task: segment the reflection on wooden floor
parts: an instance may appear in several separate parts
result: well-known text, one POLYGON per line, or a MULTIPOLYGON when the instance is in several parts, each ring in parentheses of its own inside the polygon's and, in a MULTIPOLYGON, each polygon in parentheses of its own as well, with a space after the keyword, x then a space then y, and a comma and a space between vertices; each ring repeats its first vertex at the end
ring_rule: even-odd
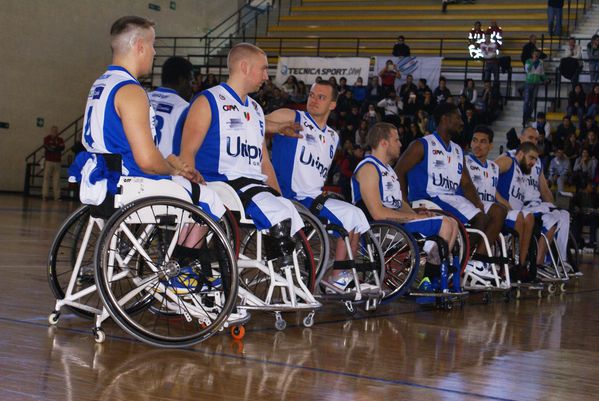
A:
POLYGON ((596 312, 599 307, 599 274, 595 272, 593 256, 585 256, 584 279, 568 288, 568 292, 558 297, 537 299, 535 294, 507 304, 498 299, 490 305, 483 305, 480 296, 472 296, 464 308, 446 312, 424 308, 407 301, 381 307, 374 313, 360 312, 350 320, 341 305, 330 305, 317 315, 314 328, 302 328, 299 318, 288 317, 289 325, 283 333, 274 329, 272 316, 255 312, 243 342, 235 342, 225 333, 216 336, 190 350, 166 350, 153 348, 132 340, 110 321, 106 323, 108 338, 102 346, 95 344, 90 332, 91 324, 73 315, 63 315, 57 327, 48 327, 47 318, 54 301, 47 283, 45 268, 48 248, 56 229, 74 205, 67 202, 47 202, 0 194, 0 400, 218 400, 223 399, 268 400, 291 399, 314 400, 596 400, 599 396, 599 320, 596 312))

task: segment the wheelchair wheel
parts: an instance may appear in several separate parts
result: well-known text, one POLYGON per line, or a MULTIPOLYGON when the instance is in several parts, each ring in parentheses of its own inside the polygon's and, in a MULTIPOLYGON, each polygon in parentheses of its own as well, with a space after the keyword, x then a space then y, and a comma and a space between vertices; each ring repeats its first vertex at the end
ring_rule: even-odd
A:
POLYGON ((380 221, 371 223, 371 231, 373 236, 380 245, 384 258, 385 266, 382 287, 385 294, 383 298, 383 302, 388 302, 404 294, 409 290, 419 271, 420 261, 419 249, 414 237, 399 224, 391 221, 380 221))
MULTIPOLYGON (((299 266, 300 275, 303 283, 311 293, 313 292, 316 278, 315 262, 309 242, 303 230, 300 230, 295 234, 296 250, 299 266)), ((240 269, 239 278, 239 284, 240 286, 261 299, 265 299, 268 291, 271 280, 270 274, 260 269, 250 268, 245 269, 240 269)), ((257 243, 256 234, 257 232, 255 228, 246 227, 241 229, 242 237, 240 248, 240 253, 244 258, 257 259, 258 253, 256 247, 257 243)), ((267 259, 265 255, 266 251, 263 246, 261 251, 262 259, 259 261, 265 264, 267 259)), ((273 296, 276 301, 282 295, 277 290, 273 296)), ((264 244, 265 239, 263 235, 262 239, 264 244)), ((274 269, 277 270, 277 265, 274 269)))
MULTIPOLYGON (((51 289, 56 299, 64 299, 76 262, 80 249, 85 248, 79 273, 75 283, 74 291, 81 291, 95 284, 94 275, 94 248, 99 234, 97 226, 92 229, 87 244, 83 244, 84 236, 90 216, 90 209, 89 205, 83 205, 76 210, 67 218, 59 229, 50 248, 48 259, 48 281, 51 289)), ((96 292, 96 290, 89 294, 78 299, 77 302, 98 309, 102 308, 101 301, 96 292)), ((83 318, 92 319, 94 314, 76 307, 66 305, 70 311, 83 318)))
POLYGON ((357 265, 372 263, 374 268, 363 271, 357 271, 360 283, 366 283, 372 285, 376 285, 375 272, 382 287, 385 275, 385 255, 378 240, 371 228, 369 231, 361 235, 359 245, 354 259, 357 265))
POLYGON ((304 228, 302 230, 308 242, 313 255, 316 275, 317 277, 319 275, 323 267, 329 262, 330 252, 330 242, 325 228, 318 218, 311 213, 302 205, 294 201, 294 204, 298 210, 304 224, 304 228))
POLYGON ((98 291, 110 315, 121 328, 136 338, 148 344, 166 347, 177 347, 188 346, 201 342, 220 330, 235 305, 237 294, 237 267, 229 240, 221 227, 204 212, 193 204, 172 198, 156 197, 137 201, 125 206, 110 218, 98 240, 95 252, 95 269, 98 291), (198 262, 184 265, 172 256, 175 247, 191 226, 200 227, 202 234, 198 239, 197 247, 201 256, 198 262))
POLYGON ((463 274, 465 270, 467 264, 470 259, 472 251, 473 251, 470 246, 469 236, 464 225, 451 213, 443 210, 433 210, 441 215, 447 216, 453 218, 457 221, 459 229, 459 233, 457 237, 456 242, 454 246, 454 250, 457 250, 461 270, 461 274, 463 274))
POLYGON ((235 257, 238 258, 240 249, 240 234, 239 225, 233 213, 229 209, 228 208, 219 223, 221 227, 225 233, 229 241, 234 252, 235 257))

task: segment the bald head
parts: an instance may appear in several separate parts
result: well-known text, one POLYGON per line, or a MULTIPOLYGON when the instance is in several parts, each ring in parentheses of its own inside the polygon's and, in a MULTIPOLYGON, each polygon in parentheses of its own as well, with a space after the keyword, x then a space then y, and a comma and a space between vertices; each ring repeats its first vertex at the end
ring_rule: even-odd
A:
POLYGON ((155 26, 154 22, 142 17, 132 16, 125 16, 114 22, 110 30, 111 40, 111 48, 114 55, 123 55, 129 52, 133 47, 138 38, 148 39, 155 26))
POLYGON ((521 143, 525 143, 529 142, 537 146, 539 134, 537 130, 536 129, 532 127, 527 127, 529 128, 524 129, 521 134, 519 139, 521 143))
POLYGON ((227 62, 228 69, 230 74, 238 70, 239 66, 242 61, 246 61, 250 62, 255 56, 266 56, 266 53, 261 49, 251 44, 247 43, 240 43, 232 47, 228 55, 227 62))

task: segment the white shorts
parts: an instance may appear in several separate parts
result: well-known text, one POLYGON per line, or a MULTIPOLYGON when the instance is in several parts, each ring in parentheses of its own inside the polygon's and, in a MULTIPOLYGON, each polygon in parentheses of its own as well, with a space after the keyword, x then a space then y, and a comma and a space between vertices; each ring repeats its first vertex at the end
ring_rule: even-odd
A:
MULTIPOLYGON (((508 211, 504 225, 505 226, 509 228, 514 229, 515 227, 515 223, 517 219, 519 214, 522 213, 523 217, 525 217, 530 213, 522 210, 515 210, 513 209, 508 211)), ((494 203, 495 202, 484 201, 483 202, 485 213, 489 213, 488 212, 490 208, 494 203)))
MULTIPOLYGON (((210 215, 214 220, 218 221, 224 215, 226 208, 218 195, 206 185, 200 185, 200 192, 198 206, 204 211, 210 215)), ((191 195, 192 193, 192 185, 190 181, 183 177, 179 176, 173 176, 172 181, 181 186, 191 195)))
POLYGON ((554 226, 558 223, 562 215, 560 211, 556 209, 554 205, 548 202, 541 202, 543 203, 525 205, 523 209, 528 212, 535 214, 539 214, 542 216, 543 232, 547 232, 554 226), (550 209, 554 209, 553 211, 550 209))
POLYGON ((460 195, 440 195, 428 199, 437 205, 443 210, 449 212, 457 218, 464 224, 469 222, 478 214, 483 212, 464 197, 460 195))
POLYGON ((247 205, 245 212, 254 222, 257 229, 262 230, 267 229, 287 219, 291 219, 291 230, 290 234, 293 235, 304 226, 303 221, 293 203, 289 200, 280 196, 276 196, 269 192, 262 192, 253 196, 247 205))
MULTIPOLYGON (((347 202, 337 199, 330 198, 325 201, 324 206, 318 216, 326 219, 331 223, 342 227, 348 232, 353 231, 362 234, 368 231, 370 228, 367 218, 362 210, 355 206, 347 202)), ((306 198, 298 202, 309 208, 313 205, 314 198, 306 198)))

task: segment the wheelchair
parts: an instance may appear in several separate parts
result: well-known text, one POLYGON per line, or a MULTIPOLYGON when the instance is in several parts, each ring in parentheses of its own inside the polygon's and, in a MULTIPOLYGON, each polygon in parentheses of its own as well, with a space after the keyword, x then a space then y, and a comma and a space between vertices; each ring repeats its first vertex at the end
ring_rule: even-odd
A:
MULTIPOLYGON (((316 298, 323 301, 341 301, 350 315, 354 315, 356 311, 355 305, 363 304, 366 311, 375 311, 385 294, 382 284, 384 280, 384 254, 372 229, 361 235, 356 254, 353 254, 349 240, 349 234, 344 228, 330 222, 326 218, 318 217, 300 203, 294 200, 294 204, 304 223, 304 232, 310 244, 316 266, 316 278, 314 288, 314 293, 316 298), (341 270, 350 271, 353 281, 347 289, 341 290, 327 281, 326 276, 333 270, 341 270), (335 261, 333 249, 330 243, 339 239, 343 239, 348 260, 344 261, 335 261)), ((322 199, 316 198, 315 202, 323 205, 328 197, 322 199)))
MULTIPOLYGON (((101 323, 110 316, 125 331, 142 342, 163 347, 184 347, 199 343, 222 329, 227 322, 245 319, 233 313, 238 288, 236 261, 232 247, 223 229, 208 215, 192 203, 188 193, 180 186, 169 180, 156 181, 138 177, 120 177, 115 196, 109 194, 100 206, 82 205, 63 223, 50 249, 48 275, 52 290, 57 300, 54 311, 49 315, 49 324, 57 324, 63 307, 86 318, 95 319, 94 334, 95 340, 101 343, 106 339, 101 323), (199 260, 185 260, 177 255, 178 243, 189 234, 191 227, 199 227, 204 231, 197 244, 199 260)), ((113 170, 120 169, 120 160, 112 163, 113 170)), ((110 155, 102 155, 107 161, 110 155)))
MULTIPOLYGON (((239 285, 237 310, 247 312, 253 310, 258 310, 274 312, 276 330, 284 330, 287 324, 281 312, 308 311, 302 322, 305 327, 311 327, 314 322, 315 311, 321 307, 321 303, 317 301, 312 293, 314 286, 316 272, 310 242, 302 229, 293 238, 289 237, 289 226, 284 226, 290 221, 284 221, 268 230, 257 230, 252 220, 247 216, 241 199, 233 187, 223 182, 209 182, 207 185, 218 194, 225 206, 231 211, 235 218, 229 221, 231 226, 238 226, 240 230, 239 256, 237 262, 239 273, 239 285)), ((233 325, 232 331, 245 331, 240 325, 233 325)))
MULTIPOLYGON (((547 289, 548 295, 553 295, 559 292, 564 293, 571 276, 576 277, 574 273, 572 265, 566 262, 569 255, 562 255, 557 245, 555 235, 550 242, 545 233, 542 232, 542 221, 540 215, 535 215, 536 222, 533 237, 534 241, 530 241, 534 244, 535 263, 537 252, 536 254, 537 241, 542 241, 546 244, 547 254, 545 260, 549 260, 549 265, 535 266, 537 276, 541 282, 545 284, 547 289)), ((570 243, 570 237, 571 233, 568 233, 570 243)))

